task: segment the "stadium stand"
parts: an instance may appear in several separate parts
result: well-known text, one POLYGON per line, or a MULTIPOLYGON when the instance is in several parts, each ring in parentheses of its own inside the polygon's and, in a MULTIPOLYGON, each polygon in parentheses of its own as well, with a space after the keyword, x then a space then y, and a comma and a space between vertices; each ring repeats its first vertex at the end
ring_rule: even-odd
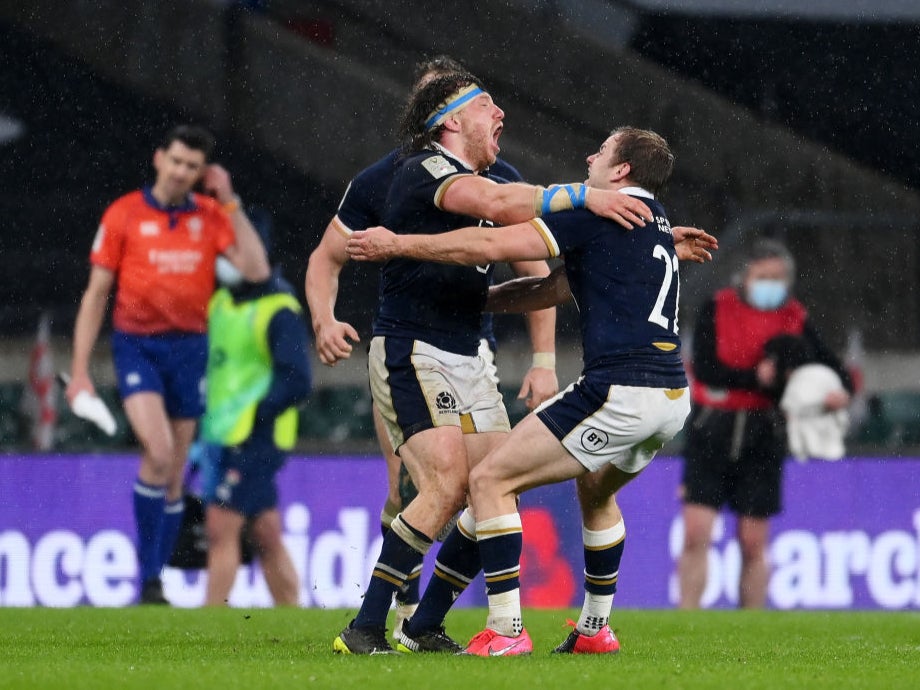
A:
MULTIPOLYGON (((292 284, 302 284, 305 257, 323 230, 351 174, 391 146, 393 123, 414 62, 424 55, 450 52, 487 80, 506 110, 508 126, 502 140, 504 154, 534 181, 581 178, 585 169, 576 163, 612 125, 627 122, 655 128, 667 136, 678 152, 678 166, 667 197, 674 218, 711 229, 722 239, 722 254, 711 268, 684 271, 684 323, 690 323, 696 299, 724 280, 735 248, 755 233, 781 236, 807 262, 798 287, 832 346, 843 348, 846 328, 863 327, 867 350, 920 348, 916 278, 920 273, 920 251, 915 245, 920 196, 896 181, 778 127, 694 82, 674 75, 622 45, 601 45, 561 19, 553 3, 540 3, 536 12, 517 2, 502 3, 502 9, 432 13, 424 1, 364 2, 360 0, 272 1, 264 13, 223 10, 225 3, 187 0, 180 17, 155 0, 85 3, 74 0, 32 0, 0 4, 1 107, 26 123, 26 136, 3 147, 0 159, 0 210, 17 225, 0 236, 5 268, 0 277, 0 327, 28 348, 39 311, 51 309, 57 336, 69 333, 84 279, 88 241, 106 201, 147 179, 150 138, 180 118, 205 121, 219 132, 221 150, 244 197, 272 214, 279 257, 292 284), (610 110, 586 107, 589 92, 610 110), (87 41, 86 25, 109 40, 87 41), (168 36, 176 51, 157 51, 168 36), (877 271, 897 261, 903 271, 877 271)), ((367 433, 360 365, 319 373, 317 394, 304 414, 304 428, 320 439, 367 433)), ((375 269, 350 266, 345 280, 357 287, 353 299, 341 300, 341 315, 366 332, 376 285, 375 269)), ((0 403, 7 411, 24 372, 0 366, 0 403)), ((561 355, 577 363, 578 351, 565 347, 574 333, 572 312, 560 317, 561 355)), ((520 323, 499 321, 499 337, 514 345, 520 323)), ((10 438, 11 418, 3 413, 0 439, 10 438)))

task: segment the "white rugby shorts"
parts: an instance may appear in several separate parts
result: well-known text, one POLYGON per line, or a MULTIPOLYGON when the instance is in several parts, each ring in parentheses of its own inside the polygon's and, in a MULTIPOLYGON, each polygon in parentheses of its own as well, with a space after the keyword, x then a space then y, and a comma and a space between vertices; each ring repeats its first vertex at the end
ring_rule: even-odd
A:
POLYGON ((510 425, 491 359, 482 355, 466 356, 444 351, 419 340, 378 336, 371 339, 368 362, 370 385, 374 401, 381 413, 391 443, 396 450, 412 435, 426 429, 444 426, 459 426, 464 433, 509 432, 510 425))
POLYGON ((648 465, 658 451, 680 431, 690 411, 690 396, 688 388, 669 389, 600 384, 588 381, 584 377, 537 408, 536 413, 574 458, 591 472, 611 463, 625 473, 636 474, 648 465))

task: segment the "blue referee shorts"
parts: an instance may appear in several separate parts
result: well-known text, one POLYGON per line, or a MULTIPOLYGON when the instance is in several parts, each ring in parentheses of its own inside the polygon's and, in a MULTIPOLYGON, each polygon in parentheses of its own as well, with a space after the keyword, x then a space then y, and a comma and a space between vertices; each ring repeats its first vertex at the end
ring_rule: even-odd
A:
POLYGON ((168 416, 174 419, 188 419, 200 417, 204 413, 205 397, 205 379, 208 351, 208 342, 206 334, 169 334, 146 336, 138 336, 115 331, 112 336, 112 353, 119 391, 123 400, 136 393, 145 392, 154 392, 162 395, 168 416))

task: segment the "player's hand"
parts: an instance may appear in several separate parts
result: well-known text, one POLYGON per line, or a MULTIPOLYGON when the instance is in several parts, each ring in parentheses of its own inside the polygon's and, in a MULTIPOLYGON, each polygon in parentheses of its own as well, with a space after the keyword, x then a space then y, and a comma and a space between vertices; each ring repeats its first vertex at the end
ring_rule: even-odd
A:
POLYGON ((528 409, 533 410, 540 404, 558 393, 559 388, 557 375, 554 369, 539 367, 533 367, 526 374, 517 397, 525 402, 528 409))
POLYGON ((604 190, 590 187, 585 200, 586 208, 597 215, 613 220, 627 229, 644 226, 646 222, 653 221, 653 215, 647 205, 638 199, 614 190, 604 190))
POLYGON ((362 261, 385 261, 398 256, 398 235, 381 226, 375 226, 362 231, 353 232, 348 238, 346 244, 346 251, 351 259, 362 261))
POLYGON ((718 239, 699 228, 676 226, 671 229, 677 257, 683 261, 692 261, 698 263, 704 263, 712 260, 711 250, 718 250, 718 239))
POLYGON ((235 197, 229 172, 221 166, 217 164, 210 164, 205 169, 202 179, 202 185, 206 193, 212 195, 222 204, 231 202, 235 197))
POLYGON ((320 325, 314 328, 315 342, 316 351, 322 363, 328 366, 334 366, 341 360, 349 358, 353 349, 352 342, 361 342, 357 332, 350 324, 336 320, 328 324, 320 325))

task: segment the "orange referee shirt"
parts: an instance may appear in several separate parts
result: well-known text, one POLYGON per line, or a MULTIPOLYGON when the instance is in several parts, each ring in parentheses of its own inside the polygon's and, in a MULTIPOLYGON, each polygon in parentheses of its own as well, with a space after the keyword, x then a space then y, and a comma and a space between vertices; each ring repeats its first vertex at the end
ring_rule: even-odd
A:
POLYGON ((115 330, 136 335, 148 335, 175 332, 205 333, 207 329, 207 305, 215 286, 215 258, 236 241, 230 218, 217 201, 207 196, 192 194, 184 205, 177 207, 162 207, 147 188, 127 194, 113 202, 105 212, 95 238, 90 256, 91 264, 115 271, 117 285, 113 318, 115 330))

